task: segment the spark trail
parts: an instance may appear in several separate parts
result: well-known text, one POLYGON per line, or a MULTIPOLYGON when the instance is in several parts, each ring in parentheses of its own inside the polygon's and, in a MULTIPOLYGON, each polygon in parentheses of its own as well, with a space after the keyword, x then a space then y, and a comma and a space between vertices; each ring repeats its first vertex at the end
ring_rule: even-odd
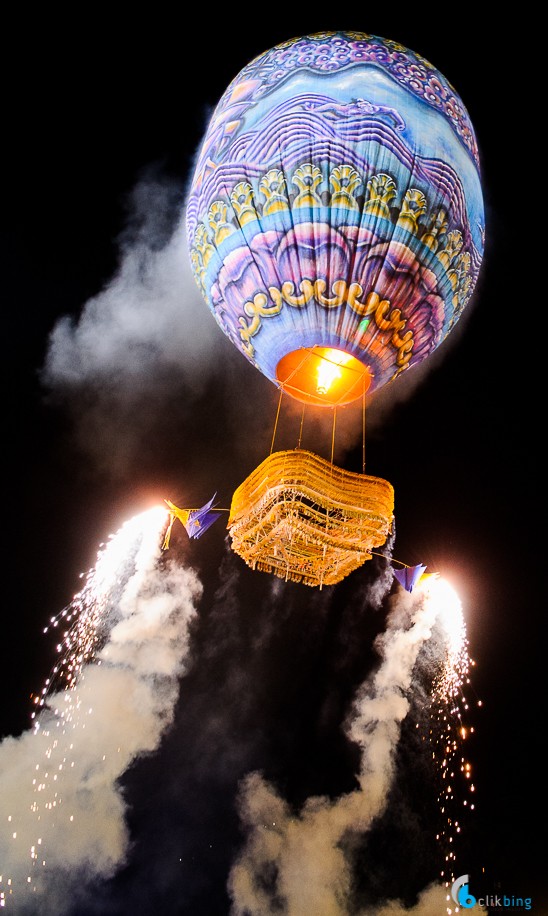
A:
MULTIPOLYGON (((357 789, 333 801, 324 797, 309 797, 299 813, 293 812, 288 804, 259 773, 252 773, 243 781, 240 798, 240 815, 247 832, 247 840, 230 874, 229 889, 232 899, 232 916, 246 916, 250 914, 298 916, 303 913, 314 913, 318 916, 346 916, 362 912, 353 897, 352 850, 356 839, 370 830, 373 823, 384 811, 395 772, 395 756, 403 722, 410 708, 415 667, 422 647, 430 640, 437 625, 446 636, 436 648, 439 673, 434 687, 437 706, 452 715, 455 709, 455 696, 467 675, 469 662, 460 602, 446 583, 430 580, 411 595, 398 593, 389 615, 386 629, 377 642, 381 663, 376 673, 362 685, 355 700, 353 713, 346 729, 348 736, 361 748, 361 763, 357 789)), ((413 912, 422 916, 452 912, 445 879, 442 885, 426 888, 413 912)), ((375 916, 391 916, 408 911, 397 900, 375 909, 375 916)), ((450 748, 445 759, 452 758, 450 748)))
MULTIPOLYGON (((432 757, 440 777, 440 790, 437 798, 443 820, 437 837, 442 847, 444 864, 439 874, 448 887, 457 876, 456 845, 455 841, 461 832, 461 822, 454 810, 461 804, 470 811, 474 810, 475 785, 472 776, 472 766, 463 753, 464 743, 474 731, 473 726, 467 727, 464 721, 470 705, 466 694, 470 684, 470 669, 475 665, 468 652, 468 643, 460 603, 456 594, 447 583, 439 579, 433 579, 428 582, 427 591, 440 608, 438 619, 439 627, 434 652, 439 661, 432 685, 430 744, 432 748, 432 757)), ((432 641, 436 640, 436 634, 432 634, 432 641)))
POLYGON ((126 522, 99 552, 96 567, 88 573, 84 587, 50 626, 69 624, 58 644, 60 658, 36 703, 34 727, 17 739, 7 738, 0 747, 0 863, 0 906, 25 914, 63 914, 90 883, 111 876, 125 860, 129 839, 125 819, 125 803, 117 780, 138 756, 155 750, 171 721, 178 692, 178 679, 187 666, 189 629, 202 588, 193 571, 168 562, 159 569, 161 536, 168 519, 164 508, 154 508, 126 522))

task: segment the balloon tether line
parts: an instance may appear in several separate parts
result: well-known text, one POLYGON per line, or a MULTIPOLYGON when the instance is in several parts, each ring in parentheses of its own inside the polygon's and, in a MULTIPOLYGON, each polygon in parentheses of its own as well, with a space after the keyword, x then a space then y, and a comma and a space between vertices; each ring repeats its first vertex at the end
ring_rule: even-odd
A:
POLYGON ((365 376, 363 379, 362 404, 362 472, 365 476, 366 456, 366 444, 365 440, 366 426, 365 428, 366 420, 365 382, 365 376))
POLYGON ((413 567, 409 564, 404 563, 404 562, 392 557, 387 557, 386 555, 370 550, 369 553, 378 557, 385 559, 390 562, 394 562, 398 564, 407 568, 411 568, 413 567))
POLYGON ((280 395, 276 415, 273 433, 270 451, 270 455, 272 455, 275 439, 280 411, 282 398, 283 394, 283 388, 280 388, 280 395))
POLYGON ((298 444, 297 448, 300 449, 301 447, 302 436, 304 420, 305 408, 306 405, 303 403, 301 418, 300 427, 299 433, 298 444))

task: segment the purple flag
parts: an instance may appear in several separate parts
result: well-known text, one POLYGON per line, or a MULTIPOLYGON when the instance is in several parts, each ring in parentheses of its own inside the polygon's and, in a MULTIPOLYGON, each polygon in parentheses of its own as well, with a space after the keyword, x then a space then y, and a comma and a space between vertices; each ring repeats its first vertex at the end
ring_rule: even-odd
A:
POLYGON ((412 567, 406 567, 397 570, 393 569, 393 574, 401 585, 409 592, 411 592, 427 567, 424 565, 420 564, 412 567))
POLYGON ((211 510, 216 494, 204 505, 199 509, 190 511, 186 523, 183 523, 189 537, 197 539, 220 517, 221 513, 212 511, 211 510))

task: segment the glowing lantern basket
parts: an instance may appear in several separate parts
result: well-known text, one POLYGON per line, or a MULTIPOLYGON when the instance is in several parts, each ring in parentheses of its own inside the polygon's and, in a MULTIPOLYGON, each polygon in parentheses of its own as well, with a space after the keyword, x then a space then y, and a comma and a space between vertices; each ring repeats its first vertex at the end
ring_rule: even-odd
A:
POLYGON ((298 449, 273 453, 259 465, 234 493, 228 523, 233 549, 252 568, 275 574, 284 579, 320 587, 337 583, 371 557, 371 549, 384 543, 392 527, 394 502, 394 492, 391 484, 382 479, 346 471, 308 451, 298 449))

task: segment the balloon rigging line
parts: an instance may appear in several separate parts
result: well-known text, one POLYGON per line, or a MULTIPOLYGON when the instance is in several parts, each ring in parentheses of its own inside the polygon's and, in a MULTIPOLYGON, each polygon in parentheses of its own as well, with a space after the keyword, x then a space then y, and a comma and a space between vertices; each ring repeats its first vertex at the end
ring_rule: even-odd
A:
POLYGON ((280 393, 276 415, 273 433, 272 439, 271 443, 270 454, 272 454, 277 430, 278 422, 283 394, 283 390, 281 387, 280 393))

